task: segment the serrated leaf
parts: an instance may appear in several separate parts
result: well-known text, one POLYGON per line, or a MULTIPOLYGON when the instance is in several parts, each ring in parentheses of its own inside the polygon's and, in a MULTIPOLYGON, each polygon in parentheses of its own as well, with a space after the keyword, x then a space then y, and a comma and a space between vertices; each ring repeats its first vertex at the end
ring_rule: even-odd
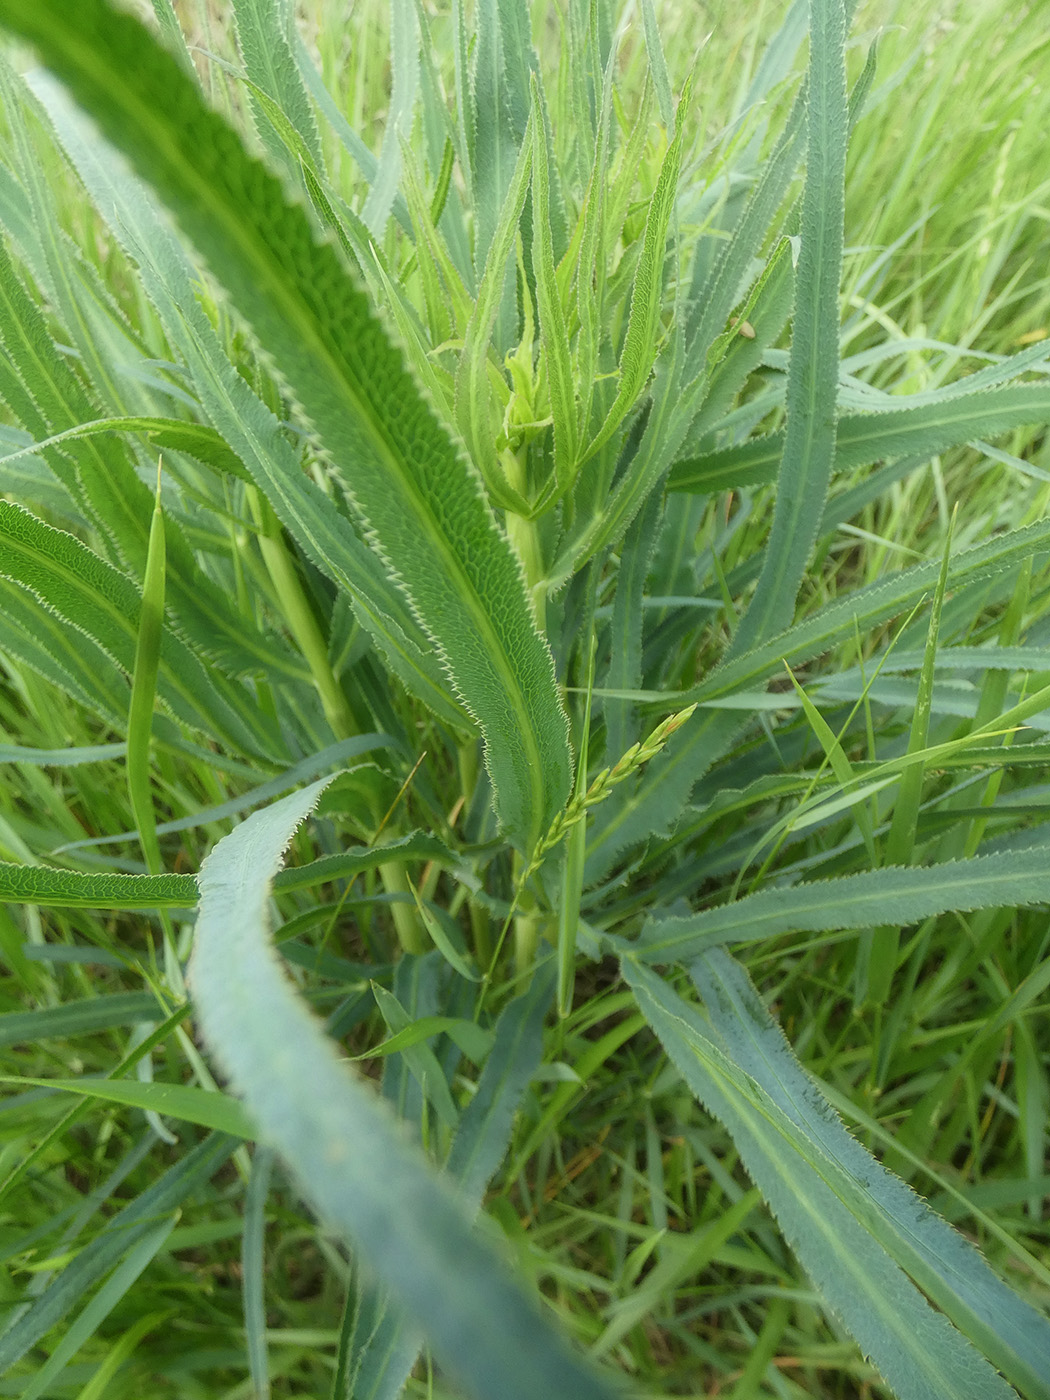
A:
POLYGON ((96 908, 135 909, 193 907, 199 902, 195 878, 191 875, 164 874, 156 876, 66 871, 44 866, 31 866, 0 862, 0 902, 38 904, 56 908, 96 908))
POLYGON ((810 15, 810 62, 808 70, 806 180, 801 202, 801 249, 795 275, 796 292, 786 394, 788 417, 771 529, 756 590, 730 642, 728 655, 738 655, 788 625, 794 613, 795 599, 809 559, 834 463, 839 321, 838 301, 842 262, 847 115, 845 60, 846 21, 842 0, 815 0, 810 15))
POLYGON ((318 245, 303 210, 287 203, 278 182, 248 156, 225 123, 206 109, 186 76, 135 21, 112 11, 102 0, 88 0, 72 14, 53 0, 28 13, 11 0, 2 0, 0 19, 37 45, 113 138, 161 191, 274 358, 330 453, 344 489, 402 584, 484 734, 499 816, 514 839, 529 847, 564 801, 570 779, 567 723, 556 693, 551 656, 535 626, 518 563, 484 498, 479 480, 426 405, 387 336, 329 245, 318 245))
POLYGON ((510 1280, 501 1261, 471 1228, 470 1212, 454 1190, 401 1135, 368 1085, 352 1076, 277 966, 267 940, 267 888, 295 829, 312 809, 328 780, 323 780, 250 818, 214 848, 200 874, 202 902, 189 978, 201 1030, 259 1123, 261 1133, 287 1161, 318 1212, 348 1236, 381 1281, 427 1335, 436 1358, 477 1399, 498 1393, 507 1400, 548 1400, 551 1395, 571 1394, 582 1400, 608 1400, 612 1389, 571 1357, 510 1280))
MULTIPOLYGON (((1023 425, 1050 421, 1050 389, 1040 385, 1017 385, 952 396, 941 403, 911 406, 906 396, 897 408, 842 415, 836 425, 835 470, 842 473, 875 462, 909 456, 924 459, 981 437, 990 437, 1023 425)), ((714 492, 727 489, 741 489, 775 480, 777 465, 784 451, 783 431, 676 463, 668 478, 668 490, 714 492)))
POLYGON ((664 1048, 699 1101, 727 1126, 749 1174, 767 1200, 786 1239, 817 1286, 828 1309, 840 1317, 900 1400, 972 1400, 976 1393, 990 1400, 1010 1400, 1014 1392, 944 1318, 932 1309, 841 1194, 843 1170, 784 1108, 736 1062, 732 1045, 655 974, 626 957, 620 967, 664 1048))
POLYGON ((925 1293, 1012 1383, 1033 1400, 1050 1400, 1050 1323, 993 1273, 977 1250, 930 1208, 899 1178, 885 1168, 848 1132, 791 1050, 779 1027, 772 1020, 744 968, 722 950, 711 950, 694 963, 690 971, 715 1028, 741 1068, 792 1117, 833 1164, 841 1196, 893 1259, 914 1278, 925 1293))
POLYGON ((919 867, 893 867, 752 894, 729 904, 682 917, 647 921, 637 942, 638 955, 647 962, 664 963, 690 960, 709 947, 729 943, 757 941, 787 932, 869 928, 881 924, 909 925, 946 912, 1050 903, 1050 874, 1044 849, 1035 848, 919 867))
POLYGON ((677 110, 674 134, 665 154, 647 212, 642 247, 632 292, 628 325, 620 358, 617 394, 599 431, 582 452, 580 462, 586 462, 610 439, 638 397, 655 361, 663 290, 663 270, 669 224, 676 197, 683 149, 686 115, 689 109, 692 83, 690 79, 682 93, 677 110))
MULTIPOLYGON (((233 11, 239 47, 248 79, 268 97, 308 150, 316 168, 322 164, 319 136, 302 77, 294 59, 288 33, 281 21, 283 11, 271 0, 234 0, 233 11)), ((269 122, 267 109, 262 109, 253 99, 253 112, 259 134, 267 148, 280 159, 287 160, 290 153, 285 142, 269 122)))

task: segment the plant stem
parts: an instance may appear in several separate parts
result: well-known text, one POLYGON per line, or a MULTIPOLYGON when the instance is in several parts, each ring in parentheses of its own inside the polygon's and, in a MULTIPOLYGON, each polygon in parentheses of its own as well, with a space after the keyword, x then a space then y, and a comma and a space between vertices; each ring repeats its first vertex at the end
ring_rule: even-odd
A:
MULTIPOLYGON (((249 488, 252 510, 260 528, 259 541, 263 558, 284 612, 285 619, 308 666, 330 728, 337 739, 349 738, 358 733, 358 727, 343 690, 329 663, 327 644, 304 591, 296 568, 285 543, 281 524, 269 503, 255 488, 249 488)), ((413 901, 395 900, 389 907, 401 947, 406 952, 418 954, 429 950, 430 940, 420 920, 413 901)), ((409 895, 405 873, 395 862, 378 866, 385 892, 395 895, 409 895)))
MULTIPOLYGON (((509 538, 521 557, 528 591, 532 600, 538 628, 546 633, 546 592, 544 584, 545 574, 540 537, 536 522, 508 511, 506 521, 509 538)), ((519 973, 526 971, 534 964, 543 918, 534 912, 534 898, 526 888, 521 895, 521 909, 514 922, 515 965, 519 973)), ((523 495, 527 495, 526 449, 524 445, 516 451, 503 453, 503 465, 510 485, 523 495)), ((520 885, 525 869, 525 859, 517 851, 514 856, 512 878, 515 889, 520 885)))
POLYGON ((329 664, 327 646, 316 618, 303 591, 297 570, 285 544, 281 524, 269 503, 255 488, 249 488, 253 513, 260 527, 259 538, 260 550, 274 586, 288 626, 308 666, 330 727, 337 738, 351 737, 359 731, 345 695, 329 664))

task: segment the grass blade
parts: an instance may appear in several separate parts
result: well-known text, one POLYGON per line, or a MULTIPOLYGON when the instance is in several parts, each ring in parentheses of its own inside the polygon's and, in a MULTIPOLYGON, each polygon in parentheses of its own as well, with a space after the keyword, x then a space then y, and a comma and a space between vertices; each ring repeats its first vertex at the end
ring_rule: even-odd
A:
POLYGON ((225 1094, 188 1085, 115 1079, 32 1078, 28 1077, 0 1076, 0 1082, 38 1087, 81 1095, 87 1098, 125 1105, 192 1123, 229 1135, 251 1140, 257 1136, 256 1124, 237 1099, 225 1094))
POLYGON ((748 1171, 776 1216, 782 1232, 822 1294, 828 1308, 837 1313, 900 1400, 972 1400, 976 1392, 985 1400, 1015 1400, 1014 1392, 943 1317, 934 1311, 840 1194, 844 1172, 807 1133, 805 1128, 740 1067, 735 1057, 735 1039, 731 1044, 656 975, 625 958, 621 968, 643 1011, 680 1073, 699 1100, 728 1127, 748 1171))
POLYGON ((136 647, 128 725, 126 772, 130 799, 148 872, 154 876, 162 869, 150 783, 150 752, 157 677, 164 618, 165 567, 164 518, 161 508, 160 466, 158 462, 157 489, 151 527, 136 647))
POLYGON ((649 920, 644 927, 637 944, 638 955, 647 962, 663 964, 691 960, 706 949, 728 943, 749 943, 796 931, 861 929, 889 923, 902 927, 949 911, 1033 905, 1050 902, 1050 876, 1043 847, 999 853, 922 867, 896 867, 755 893, 732 903, 685 916, 649 920))
POLYGON ((845 66, 846 27, 843 0, 814 0, 811 8, 807 122, 807 174, 801 209, 801 247, 796 274, 796 298, 787 390, 788 421, 771 531, 756 592, 732 639, 730 655, 742 653, 790 623, 798 590, 808 560, 834 462, 839 323, 838 300, 842 261, 847 105, 845 66))
POLYGON ((779 1027, 773 1022, 744 968, 722 950, 712 950, 694 962, 691 972, 715 1028, 741 1068, 799 1125, 834 1165, 851 1207, 900 1266, 910 1273, 925 1293, 1022 1393, 1034 1400, 1050 1400, 1050 1323, 993 1274, 977 1250, 923 1203, 912 1189, 885 1168, 847 1131, 790 1049, 779 1027))
POLYGON ((261 1146, 254 1152, 244 1210, 244 1229, 242 1241, 243 1295, 246 1338, 250 1373, 256 1400, 269 1400, 270 1392, 268 1355, 266 1337, 265 1274, 265 1243, 266 1211, 273 1161, 272 1152, 261 1146))
POLYGON ((680 97, 676 115, 674 135, 665 155, 647 213, 641 253, 632 293, 628 325, 620 357, 618 393, 600 429, 580 455, 580 464, 584 463, 608 442, 638 397, 651 371, 656 356, 663 287, 663 272, 669 224, 677 195, 684 139, 686 115, 690 106, 692 83, 688 81, 680 97))
MULTIPOLYGON (((510 1003, 497 1021, 494 1041, 474 1095, 460 1117, 445 1169, 457 1182, 468 1205, 480 1210, 484 1192, 506 1151, 516 1109, 541 1059, 544 1020, 551 1001, 552 968, 549 962, 537 971, 528 992, 510 1003)), ((374 1289, 360 1299, 356 1333, 369 1339, 357 1354, 352 1392, 344 1387, 339 1396, 352 1394, 353 1400, 396 1400, 418 1354, 418 1340, 401 1313, 374 1289), (378 1315, 378 1324, 369 1324, 378 1315)))
POLYGON ((472 1231, 465 1203, 402 1138, 369 1089, 349 1074, 329 1040, 303 1007, 269 951, 266 938, 268 887, 292 833, 314 806, 328 780, 322 780, 250 818, 216 846, 200 872, 202 902, 189 978, 203 1033, 260 1124, 262 1134, 288 1162, 319 1213, 351 1238, 378 1277, 427 1335, 436 1356, 477 1400, 497 1393, 509 1400, 549 1400, 550 1395, 571 1394, 582 1400, 608 1400, 612 1389, 570 1356, 504 1271, 502 1263, 472 1231), (310 1096, 301 1093, 304 1081, 313 1086, 310 1096))
POLYGON ((549 650, 537 632, 518 563, 486 502, 478 477, 433 415, 360 291, 351 283, 331 245, 317 243, 303 210, 287 202, 278 182, 246 154, 231 130, 203 105, 191 82, 139 24, 96 0, 77 7, 75 24, 65 7, 50 0, 31 16, 11 0, 2 0, 0 19, 39 46, 52 66, 162 194, 277 362, 336 463, 354 462, 352 481, 340 466, 343 487, 408 596, 485 736, 498 813, 512 838, 530 847, 563 802, 571 781, 566 719, 557 695, 549 650))
POLYGON ((113 1216, 101 1232, 64 1269, 59 1277, 36 1299, 28 1310, 0 1339, 0 1374, 8 1370, 81 1302, 86 1292, 110 1271, 125 1254, 156 1229, 158 1219, 178 1208, 226 1162, 237 1145, 237 1139, 214 1132, 162 1175, 151 1187, 113 1216))
POLYGON ((152 994, 131 992, 92 996, 75 1001, 31 1011, 3 1013, 0 1017, 0 1048, 47 1038, 57 1038, 92 1033, 100 1029, 132 1025, 139 1022, 163 1019, 166 1013, 152 994))
MULTIPOLYGON (((978 438, 994 436, 1020 426, 1050 421, 1050 389, 1040 385, 1015 385, 952 396, 940 404, 913 406, 905 399, 900 406, 872 412, 844 414, 836 425, 835 471, 844 472, 879 461, 914 455, 921 460, 978 438)), ((776 468, 784 453, 784 433, 778 432, 700 456, 685 458, 675 464, 668 478, 668 490, 713 492, 764 484, 776 479, 776 468)))

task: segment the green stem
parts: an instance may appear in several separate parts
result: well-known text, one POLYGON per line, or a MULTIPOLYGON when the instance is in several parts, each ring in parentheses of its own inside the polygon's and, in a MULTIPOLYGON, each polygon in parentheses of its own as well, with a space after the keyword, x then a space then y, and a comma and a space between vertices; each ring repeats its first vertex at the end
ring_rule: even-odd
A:
MULTIPOLYGON (((546 627, 546 580, 541 541, 537 522, 509 511, 506 515, 506 526, 509 538, 521 557, 524 568, 527 586, 533 603, 538 627, 543 632, 546 627)), ((527 496, 528 486, 525 461, 526 447, 521 447, 517 452, 505 451, 502 462, 509 485, 521 494, 527 496)))
MULTIPOLYGON (((546 627, 546 584, 541 542, 537 522, 508 511, 505 521, 509 537, 522 559, 527 587, 533 602, 537 625, 542 633, 546 627)), ((521 895, 521 910, 514 920, 515 963, 518 973, 526 972, 535 962, 539 938, 544 919, 536 913, 532 895, 526 888, 521 895)), ((503 465, 509 484, 521 494, 527 496, 528 490, 526 463, 527 449, 523 446, 513 453, 508 451, 503 454, 503 465)), ((516 852, 513 867, 514 888, 519 886, 525 870, 524 858, 516 852)))
POLYGON ((302 587, 298 573, 284 541, 282 526, 268 501, 254 488, 249 488, 254 515, 259 525, 260 550, 274 586, 288 626, 308 666, 330 727, 337 738, 351 737, 359 731, 345 695, 329 664, 327 646, 319 625, 302 587))
MULTIPOLYGON (((479 967, 487 969, 492 961, 492 932, 489 911, 472 898, 468 904, 468 913, 470 922, 473 948, 479 967)), ((477 740, 470 740, 458 746, 458 765, 460 784, 464 805, 464 813, 469 812, 477 780, 480 763, 480 748, 477 740)))
MULTIPOLYGON (((329 663, 327 643, 302 587, 300 577, 285 543, 282 526, 268 501, 255 488, 249 488, 252 509, 259 526, 260 550, 274 586, 288 626, 308 666, 331 730, 338 740, 358 734, 358 726, 343 690, 329 663)), ((413 902, 397 900, 389 906, 400 944, 404 951, 415 954, 426 952, 431 945, 413 902)), ((397 864, 386 863, 378 869, 386 893, 409 895, 405 873, 397 864)))

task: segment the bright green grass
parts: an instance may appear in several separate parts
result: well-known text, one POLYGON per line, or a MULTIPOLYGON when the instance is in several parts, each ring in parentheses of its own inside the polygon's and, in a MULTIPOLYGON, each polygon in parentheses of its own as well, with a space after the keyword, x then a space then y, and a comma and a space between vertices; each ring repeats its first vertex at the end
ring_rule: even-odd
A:
MULTIPOLYGON (((669 150, 658 80, 631 165, 616 157, 606 214, 607 317, 592 328, 568 285, 538 289, 544 367, 527 351, 513 289, 476 333, 476 380, 459 359, 476 285, 456 297, 399 225, 434 199, 446 130, 424 75, 406 158, 422 189, 418 204, 397 205, 359 279, 381 306, 441 416, 466 438, 518 552, 558 668, 555 688, 520 596, 501 574, 452 625, 433 579, 452 569, 441 533, 410 587, 459 684, 453 689, 401 598, 375 569, 372 622, 352 584, 371 579, 332 480, 365 438, 390 432, 381 396, 366 397, 354 444, 338 438, 353 416, 305 399, 292 356, 258 356, 230 298, 197 285, 219 347, 283 424, 262 455, 292 464, 329 497, 282 500, 165 442, 162 504, 187 544, 168 546, 167 616, 215 689, 195 692, 183 652, 161 657, 151 751, 153 803, 164 870, 188 876, 230 831, 243 831, 242 894, 201 917, 213 961, 243 936, 236 966, 201 972, 193 1020, 181 1020, 194 915, 177 902, 164 914, 41 902, 0 904, 0 1012, 15 1015, 0 1058, 6 1076, 88 1084, 157 1042, 125 1075, 126 1096, 165 1115, 23 1084, 4 1105, 0 1137, 6 1346, 37 1296, 55 1309, 0 1377, 0 1394, 56 1396, 315 1397, 394 1393, 348 1383, 356 1361, 384 1373, 366 1342, 372 1293, 336 1229, 321 1228, 278 1160, 244 1144, 177 1184, 208 1148, 197 1099, 166 1100, 164 1085, 211 1090, 226 1070, 256 1113, 278 1103, 277 1014, 257 1028, 264 871, 289 835, 288 867, 351 851, 355 867, 279 877, 274 906, 297 988, 438 1161, 463 1123, 490 1134, 476 1273, 465 1268, 453 1210, 435 1281, 416 1214, 434 1222, 447 1198, 330 1171, 351 1198, 323 1206, 368 1258, 367 1225, 389 1204, 411 1244, 400 1276, 390 1245, 371 1248, 468 1389, 460 1391, 423 1353, 406 1394, 558 1394, 519 1367, 487 1388, 516 1314, 486 1240, 570 1338, 639 1394, 752 1398, 1010 1395, 956 1384, 936 1352, 927 1390, 915 1369, 893 1391, 881 1382, 789 1246, 800 1234, 739 1124, 776 1121, 769 1097, 709 1117, 673 1055, 697 991, 680 965, 662 969, 616 959, 628 940, 669 937, 654 923, 754 895, 782 908, 781 931, 735 949, 793 1048, 856 1137, 980 1247, 995 1273, 1042 1315, 1050 1303, 1046 1147, 1049 1108, 1043 703, 1011 741, 1032 761, 1003 765, 999 716, 1050 683, 1046 540, 967 581, 937 578, 950 530, 952 557, 1045 520, 1049 466, 1043 417, 988 431, 992 447, 934 444, 905 470, 865 465, 835 475, 815 552, 783 586, 744 625, 752 646, 841 602, 842 623, 793 655, 807 710, 778 661, 752 672, 735 637, 753 594, 774 511, 768 485, 652 495, 625 532, 602 534, 625 419, 558 508, 526 521, 513 497, 555 478, 565 417, 547 428, 559 327, 543 308, 564 297, 570 398, 595 390, 586 440, 614 404, 649 200, 669 150), (960 880, 953 912, 857 925, 846 894, 830 919, 800 913, 807 880, 1025 850, 985 902, 960 880), (668 714, 715 695, 712 667, 729 657, 734 711, 701 708, 667 749, 569 831, 569 874, 559 850, 520 888, 528 854, 570 792, 560 698, 589 783, 668 714), (540 1074, 504 1072, 500 1111, 468 1117, 499 1013, 533 1016, 509 1065, 539 1061, 543 999, 512 1001, 580 909, 572 1012, 546 1015, 540 1074), (853 629, 850 594, 923 562, 929 580, 853 629), (346 767, 305 826, 268 803, 346 767), (962 738, 985 724, 979 763, 962 748, 904 768, 893 760, 962 738), (241 646, 268 656, 252 697, 235 678, 241 646), (449 1341, 461 1274, 477 1345, 449 1341), (477 732, 464 720, 464 699, 485 731, 504 831, 498 829, 477 732), (463 640, 479 615, 490 629, 485 674, 463 640), (594 562, 557 553, 590 517, 594 562), (105 1225, 143 1198, 146 1219, 125 1239, 105 1225), (270 811, 270 848, 243 833, 251 809, 270 811), (986 667, 993 646, 1029 649, 1001 670, 986 667), (268 782, 270 788, 229 815, 209 811, 268 782), (208 652, 208 605, 230 625, 208 652), (698 730, 719 758, 709 772, 697 759, 698 730), (593 700, 587 701, 591 633, 599 638, 593 700), (385 1059, 367 1053, 418 1021, 385 1059), (600 694, 619 689, 646 693, 631 706, 600 694), (513 453, 487 456, 504 425, 513 453), (543 587, 560 558, 568 586, 543 587)), ((851 89, 879 29, 878 68, 847 154, 840 350, 848 390, 928 394, 1050 333, 1044 155, 1046 42, 1040 9, 861 5, 845 56, 851 89)), ((49 428, 0 389, 32 440, 89 418, 147 416, 213 424, 244 461, 247 447, 185 367, 192 348, 158 306, 154 257, 94 210, 44 126, 18 100, 1 122, 3 240, 62 354, 67 418, 13 349, 49 428)), ((733 126, 781 8, 655 6, 675 103, 701 48, 682 132, 677 214, 684 248, 729 216, 699 194, 760 170, 787 118, 807 56, 805 41, 758 107, 733 126)), ((4 582, 0 743, 48 751, 124 742, 138 618, 99 612, 100 649, 4 582)), ((0 770, 0 861, 96 874, 145 871, 120 751, 74 767, 5 762, 0 770)), ((34 457, 0 465, 0 492, 84 541, 141 587, 158 443, 128 432, 52 453, 51 472, 131 462, 145 506, 139 519, 89 510, 34 457)), ((314 4, 300 20, 342 114, 377 154, 391 103, 386 6, 314 4)), ((531 15, 571 233, 593 157, 563 21, 571 8, 586 34, 588 6, 536 3, 531 15)), ((678 461, 781 427, 788 336, 760 304, 753 318, 770 351, 712 419, 740 410, 716 442, 689 440, 678 461)), ((243 132, 254 119, 228 7, 199 5, 180 17, 206 91, 243 132)), ((326 194, 360 260, 369 187, 328 121, 318 122, 326 194)), ((614 112, 628 141, 650 69, 639 6, 622 44, 614 112)), ((715 957, 697 975, 740 1060, 768 1031, 709 992, 713 979, 735 976, 715 957)), ((454 10, 428 7, 434 64, 455 115, 454 10)), ((294 1084, 267 1133, 294 1157, 311 1095, 294 1084)), ((328 1149, 378 1133, 367 1096, 343 1106, 328 1149)), ((643 358, 672 328, 671 267, 640 344, 643 358)), ((381 491, 363 506, 391 558, 400 522, 381 491)), ((804 1201, 820 1188, 781 1136, 778 1150, 804 1201)), ((237 1104, 213 1093, 206 1120, 244 1129, 237 1104)), ((1050 1378, 1014 1372, 1018 1394, 1045 1397, 1050 1378)), ((451 217, 443 225, 453 263, 468 245, 451 217)), ((822 1260, 834 1251, 813 1220, 802 1232, 822 1260)), ((820 485, 809 482, 802 523, 820 511, 820 485)), ((261 122, 272 159, 289 133, 261 122)), ((545 1338, 525 1354, 564 1364, 545 1338)), ((449 200, 468 202, 457 158, 449 200)))

